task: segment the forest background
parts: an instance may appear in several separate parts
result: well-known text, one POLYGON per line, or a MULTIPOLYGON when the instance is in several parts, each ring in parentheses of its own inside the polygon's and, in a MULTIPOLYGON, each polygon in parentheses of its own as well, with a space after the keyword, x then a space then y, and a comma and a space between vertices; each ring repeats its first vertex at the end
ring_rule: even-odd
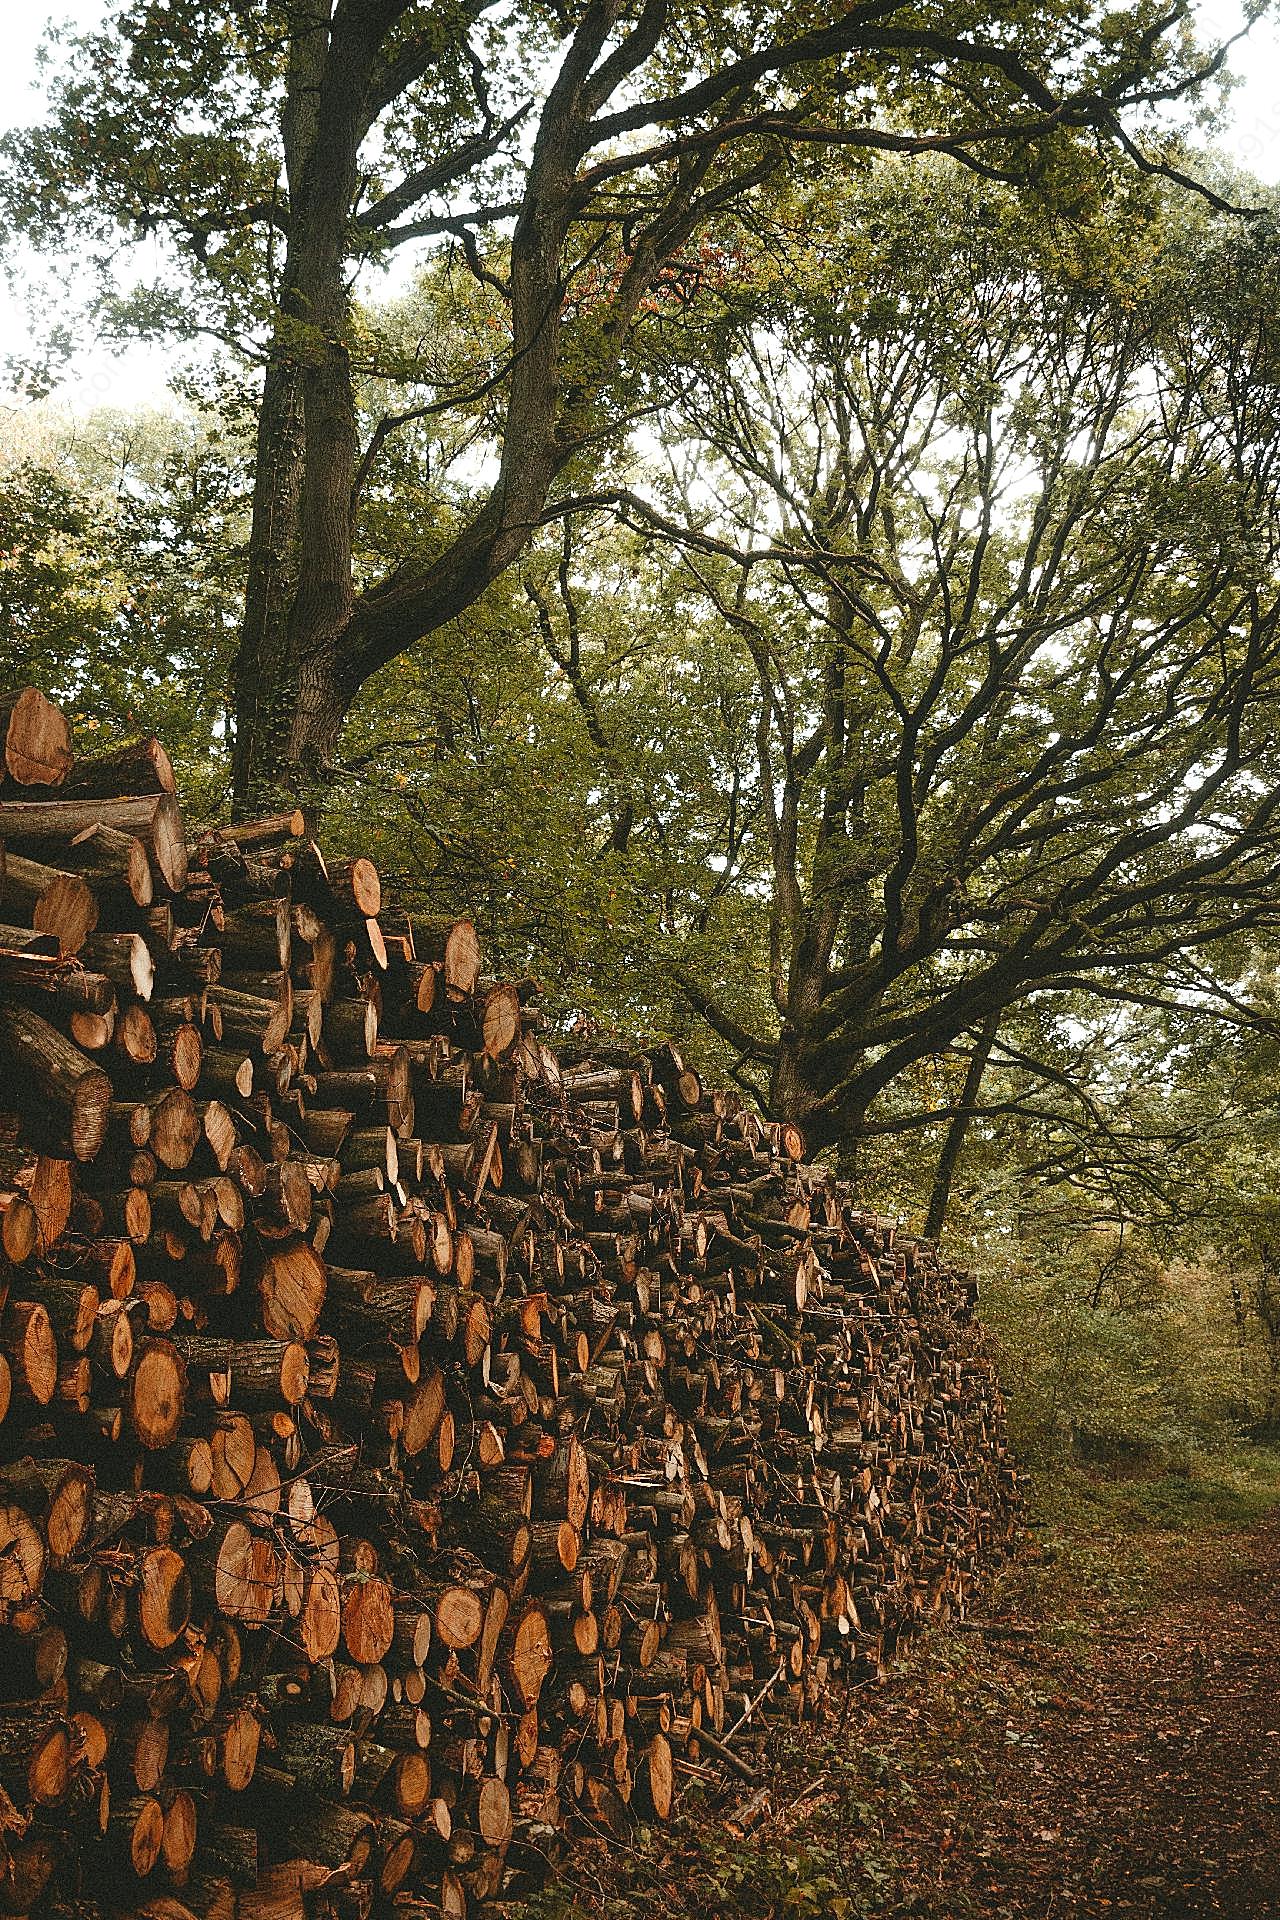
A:
POLYGON ((5 140, 0 185, 12 267, 33 319, 0 423, 0 676, 35 679, 72 709, 82 746, 153 730, 167 743, 194 816, 286 789, 324 810, 326 840, 369 850, 401 905, 474 915, 494 971, 537 978, 552 1023, 671 1037, 841 1160, 871 1205, 935 1234, 979 1268, 1028 1454, 1190 1469, 1197 1455, 1280 1433, 1280 567, 1280 250, 1275 193, 1213 148, 1229 118, 1217 22, 1153 10, 949 9, 950 38, 913 16, 888 54, 851 41, 711 96, 713 77, 814 30, 799 8, 743 25, 712 8, 397 8, 379 149, 342 216, 337 309, 321 327, 289 278, 302 224, 297 7, 200 8, 183 27, 165 6, 133 4, 52 46, 37 117, 5 140), (273 577, 258 535, 272 378, 305 421, 337 392, 345 607, 420 606, 299 750, 252 753, 278 601, 277 657, 309 613, 306 511, 273 577), (555 365, 530 374, 547 320, 519 338, 543 126, 592 23, 602 183, 564 214, 553 268, 555 365), (59 393, 87 340, 153 352, 157 393, 149 404, 67 408, 59 393), (524 533, 494 560, 493 503, 524 490, 545 466, 524 533), (681 151, 635 155, 644 126, 681 151), (670 107, 671 73, 704 94, 670 107))

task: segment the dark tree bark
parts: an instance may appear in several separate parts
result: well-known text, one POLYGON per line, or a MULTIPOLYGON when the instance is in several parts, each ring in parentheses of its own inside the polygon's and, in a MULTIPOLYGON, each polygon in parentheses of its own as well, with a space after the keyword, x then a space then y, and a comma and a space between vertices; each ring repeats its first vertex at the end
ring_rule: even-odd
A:
POLYGON ((988 1016, 977 1036, 955 1112, 946 1129, 932 1186, 924 1230, 925 1236, 937 1240, 941 1235, 945 1225, 955 1173, 972 1123, 983 1080, 1000 1024, 998 1014, 988 1016))
POLYGON ((240 798, 264 794, 290 769, 285 785, 298 789, 300 769, 327 767, 349 698, 341 695, 335 662, 355 603, 351 560, 353 493, 359 449, 355 402, 346 339, 351 315, 345 276, 359 149, 367 124, 374 69, 384 36, 405 8, 402 0, 339 6, 331 21, 329 0, 306 0, 291 41, 282 134, 290 193, 289 231, 279 302, 279 318, 265 373, 260 415, 245 616, 235 670, 237 717, 233 780, 240 798))
POLYGON ((246 613, 235 671, 237 714, 233 785, 238 799, 253 809, 280 787, 315 802, 323 788, 346 714, 363 684, 382 665, 466 608, 525 546, 537 528, 552 480, 574 442, 557 436, 557 297, 587 79, 620 10, 619 2, 594 7, 575 37, 548 102, 529 173, 529 187, 513 241, 510 286, 514 341, 507 428, 498 483, 487 502, 438 563, 423 576, 390 580, 357 601, 352 570, 353 511, 360 449, 347 337, 350 315, 345 273, 361 143, 376 106, 375 80, 383 39, 407 8, 403 0, 356 0, 338 7, 329 25, 327 0, 310 0, 309 13, 292 44, 286 113, 286 149, 292 192, 280 317, 264 381, 246 613))

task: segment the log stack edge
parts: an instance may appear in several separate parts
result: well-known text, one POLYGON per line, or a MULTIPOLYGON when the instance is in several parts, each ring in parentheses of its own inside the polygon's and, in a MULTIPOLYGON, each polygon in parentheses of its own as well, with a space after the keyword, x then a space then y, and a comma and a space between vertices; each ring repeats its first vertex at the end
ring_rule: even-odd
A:
POLYGON ((878 1675, 897 1643, 925 1619, 963 1611, 980 1568, 1007 1550, 1017 1525, 1017 1478, 967 1276, 856 1203, 846 1185, 804 1159, 804 1139, 704 1085, 675 1048, 545 1042, 528 984, 487 981, 473 926, 393 912, 368 859, 326 860, 291 814, 188 838, 163 747, 149 739, 97 759, 74 758, 64 715, 35 688, 0 697, 0 1849, 0 1912, 218 1920, 460 1916, 535 1885, 566 1836, 667 1818, 685 1776, 727 1773, 753 1783, 771 1727, 817 1715, 835 1687, 878 1675))

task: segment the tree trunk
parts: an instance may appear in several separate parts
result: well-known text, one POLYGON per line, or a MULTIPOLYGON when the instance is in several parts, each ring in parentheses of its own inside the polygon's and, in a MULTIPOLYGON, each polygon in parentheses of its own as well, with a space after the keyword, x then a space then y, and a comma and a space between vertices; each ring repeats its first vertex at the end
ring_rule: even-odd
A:
POLYGON ((558 377, 561 254, 570 219, 579 133, 590 72, 622 8, 605 0, 575 36, 547 104, 532 158, 526 204, 511 238, 512 365, 501 469, 492 493, 425 572, 391 576, 356 600, 352 566, 358 427, 348 351, 351 212, 357 194, 359 146, 368 128, 370 87, 383 36, 399 10, 394 3, 332 11, 326 0, 303 0, 292 37, 284 125, 290 200, 276 339, 266 378, 255 481, 250 585, 234 677, 236 713, 233 788, 238 813, 262 812, 283 795, 315 807, 324 794, 343 724, 360 689, 378 669, 470 607, 532 540, 554 478, 575 449, 573 437, 559 430, 573 399, 558 377))
POLYGON ((843 1154, 858 1138, 868 1102, 853 1082, 839 1103, 827 1106, 827 1099, 837 1082, 850 1079, 857 1055, 844 1046, 838 1052, 813 1033, 827 993, 831 946, 823 918, 817 937, 807 928, 789 970, 786 1012, 780 1029, 769 1089, 768 1113, 774 1119, 793 1122, 803 1129, 810 1154, 838 1144, 843 1154))
POLYGON ((998 1012, 988 1016, 981 1028, 966 1074, 959 1102, 947 1127, 935 1174, 924 1231, 926 1238, 938 1239, 943 1231, 955 1172, 972 1122, 973 1113, 999 1026, 1000 1016, 998 1012))
POLYGON ((283 786, 293 798, 331 759, 337 728, 317 724, 334 703, 334 646, 350 615, 353 593, 350 567, 352 494, 357 453, 355 411, 346 343, 350 312, 344 271, 347 234, 369 77, 378 42, 356 22, 330 28, 328 5, 307 0, 291 39, 284 131, 290 197, 289 232, 275 335, 265 378, 259 423, 246 606, 234 674, 236 716, 233 785, 238 806, 259 811, 283 786))
POLYGON ((236 722, 233 758, 233 788, 241 802, 273 785, 268 771, 280 756, 290 723, 284 653, 285 630, 297 564, 298 519, 303 467, 302 407, 297 371, 283 340, 276 339, 264 378, 258 426, 245 607, 232 680, 236 722))

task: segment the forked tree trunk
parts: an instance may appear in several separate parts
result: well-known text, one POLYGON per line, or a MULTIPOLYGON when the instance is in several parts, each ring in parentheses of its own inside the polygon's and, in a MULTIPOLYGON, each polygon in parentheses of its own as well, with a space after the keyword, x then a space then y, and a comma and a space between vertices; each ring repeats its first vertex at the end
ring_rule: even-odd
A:
MULTIPOLYGON (((399 11, 393 2, 332 10, 327 0, 298 0, 283 117, 289 189, 288 232, 276 338, 265 381, 255 480, 250 583, 234 677, 236 735, 232 779, 238 811, 272 810, 281 798, 316 805, 324 793, 343 724, 361 688, 378 669, 467 609, 528 544, 537 529, 553 479, 574 451, 573 439, 559 430, 575 394, 558 377, 561 254, 574 208, 574 183, 591 72, 622 10, 617 0, 603 0, 580 29, 549 96, 532 157, 525 206, 511 240, 511 371, 500 475, 487 500, 429 568, 393 574, 356 600, 352 566, 353 523, 359 455, 356 412, 348 354, 350 243, 362 140, 376 115, 377 69, 384 36, 399 11)), ((638 283, 614 314, 619 339, 640 296, 638 283)), ((677 219, 669 236, 674 248, 688 235, 677 219)))
POLYGON ((823 1102, 832 1082, 831 1054, 814 1040, 814 1026, 821 1014, 828 986, 832 948, 840 914, 828 912, 825 906, 808 909, 801 934, 796 942, 787 975, 786 1006, 770 1080, 768 1109, 772 1117, 801 1125, 813 1150, 829 1147, 856 1127, 851 1106, 839 1112, 828 1111, 823 1102))

